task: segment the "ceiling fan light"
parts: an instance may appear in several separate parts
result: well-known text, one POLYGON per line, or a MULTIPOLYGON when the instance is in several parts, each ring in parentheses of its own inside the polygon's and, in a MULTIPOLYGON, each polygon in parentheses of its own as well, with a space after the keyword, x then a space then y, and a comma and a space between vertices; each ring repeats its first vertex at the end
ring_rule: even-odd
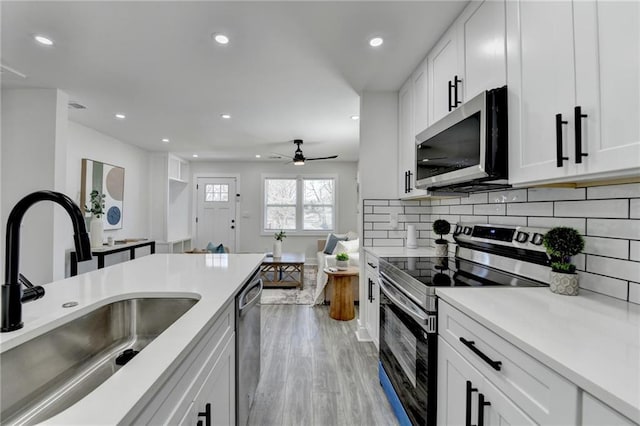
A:
POLYGON ((294 160, 293 164, 297 166, 300 166, 305 164, 304 161, 305 160, 294 160))

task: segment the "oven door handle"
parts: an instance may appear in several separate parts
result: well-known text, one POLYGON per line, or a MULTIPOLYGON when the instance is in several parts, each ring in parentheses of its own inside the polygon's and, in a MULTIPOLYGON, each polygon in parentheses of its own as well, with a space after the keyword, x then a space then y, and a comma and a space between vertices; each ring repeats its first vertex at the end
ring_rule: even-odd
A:
POLYGON ((429 321, 429 317, 421 313, 418 307, 405 296, 393 287, 393 285, 388 280, 381 276, 380 277, 380 288, 389 299, 394 302, 395 305, 408 315, 418 322, 420 325, 427 326, 429 321))

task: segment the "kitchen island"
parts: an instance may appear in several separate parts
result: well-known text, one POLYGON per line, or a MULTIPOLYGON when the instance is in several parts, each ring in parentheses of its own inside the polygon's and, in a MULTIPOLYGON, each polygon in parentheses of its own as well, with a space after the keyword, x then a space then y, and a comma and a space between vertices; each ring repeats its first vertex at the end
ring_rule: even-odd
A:
POLYGON ((219 337, 213 329, 222 318, 226 321, 225 344, 233 346, 233 313, 226 319, 233 310, 234 299, 244 282, 249 279, 262 262, 263 254, 227 254, 179 255, 156 254, 45 285, 46 294, 43 299, 23 305, 24 328, 13 332, 0 334, 0 342, 3 353, 23 343, 111 302, 133 298, 187 298, 198 299, 195 304, 129 362, 80 401, 48 420, 49 424, 107 424, 130 423, 154 418, 150 409, 158 408, 158 395, 167 396, 167 387, 181 387, 175 373, 196 350, 202 349, 202 341, 219 337), (77 301, 76 307, 64 308, 63 304, 77 301))

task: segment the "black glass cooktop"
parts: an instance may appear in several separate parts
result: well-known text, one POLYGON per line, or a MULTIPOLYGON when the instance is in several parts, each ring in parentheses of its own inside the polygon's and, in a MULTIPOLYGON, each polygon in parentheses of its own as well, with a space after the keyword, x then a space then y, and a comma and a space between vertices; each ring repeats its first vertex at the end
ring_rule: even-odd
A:
POLYGON ((418 281, 428 287, 442 287, 465 286, 471 287, 492 286, 508 286, 519 287, 544 286, 545 284, 465 260, 452 257, 417 257, 415 258, 382 258, 380 262, 380 271, 394 281, 404 281, 408 278, 418 281))

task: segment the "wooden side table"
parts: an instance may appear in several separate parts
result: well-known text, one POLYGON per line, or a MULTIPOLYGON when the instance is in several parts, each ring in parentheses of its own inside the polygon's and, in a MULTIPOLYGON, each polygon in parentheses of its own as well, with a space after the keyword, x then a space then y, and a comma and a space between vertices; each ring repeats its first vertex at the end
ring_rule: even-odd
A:
POLYGON ((324 271, 333 281, 333 291, 331 298, 329 313, 330 317, 337 320, 348 321, 355 318, 355 312, 353 296, 351 285, 351 278, 359 275, 359 268, 355 267, 349 267, 345 270, 340 270, 333 272, 325 268, 324 271))

